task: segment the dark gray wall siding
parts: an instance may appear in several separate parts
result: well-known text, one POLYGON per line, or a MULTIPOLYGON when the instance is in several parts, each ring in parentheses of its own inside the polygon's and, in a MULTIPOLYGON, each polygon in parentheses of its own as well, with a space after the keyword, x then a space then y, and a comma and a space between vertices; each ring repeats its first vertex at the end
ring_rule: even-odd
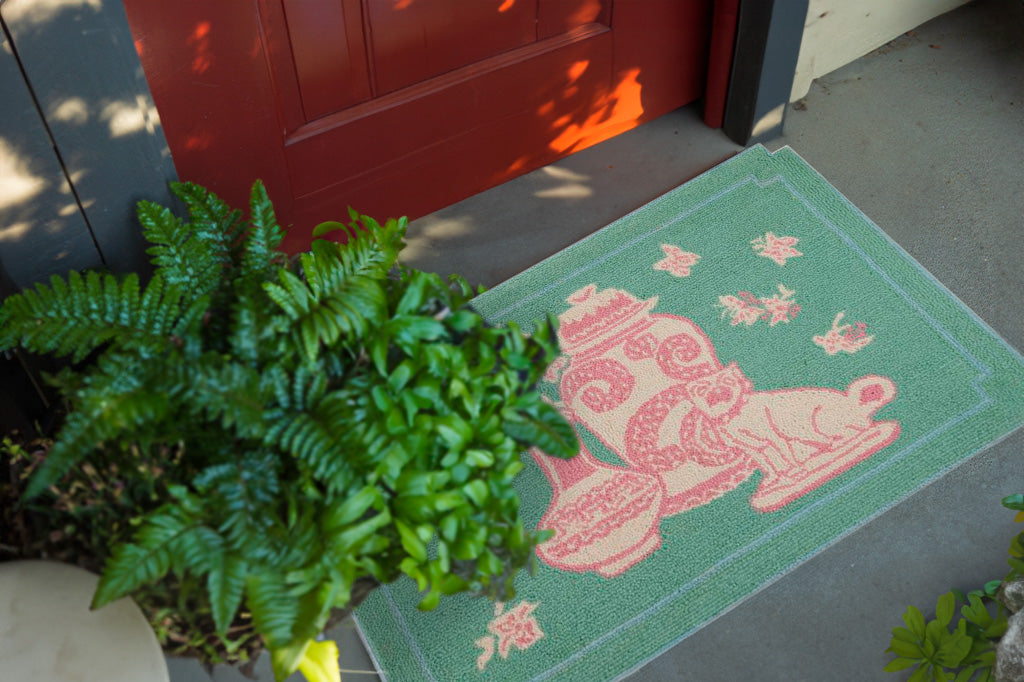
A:
POLYGON ((68 183, 10 48, 10 44, 5 38, 0 54, 0 165, 0 271, 6 270, 8 283, 21 287, 47 277, 52 273, 65 273, 69 270, 100 265, 101 260, 83 217, 77 209, 68 183))
POLYGON ((21 288, 54 272, 104 264, 115 272, 145 270, 147 261, 140 229, 135 221, 135 203, 142 198, 166 204, 172 201, 166 184, 175 178, 174 168, 134 45, 122 3, 118 0, 60 4, 33 0, 5 0, 0 6, 0 15, 9 44, 0 58, 0 77, 4 95, 0 100, 0 135, 14 151, 18 160, 46 185, 28 199, 6 207, 0 199, 0 225, 8 227, 8 237, 0 240, 0 258, 14 283, 21 288))

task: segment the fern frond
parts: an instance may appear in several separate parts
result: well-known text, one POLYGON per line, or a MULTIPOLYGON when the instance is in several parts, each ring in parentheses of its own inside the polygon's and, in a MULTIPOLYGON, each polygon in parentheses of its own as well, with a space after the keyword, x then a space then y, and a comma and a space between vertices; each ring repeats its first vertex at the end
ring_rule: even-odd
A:
POLYGON ((302 255, 303 276, 309 283, 311 289, 318 295, 335 289, 342 278, 354 275, 363 275, 379 279, 385 277, 396 264, 405 230, 405 221, 389 221, 381 227, 369 217, 363 216, 362 220, 371 224, 368 229, 355 231, 345 230, 351 236, 345 244, 320 240, 314 241, 309 252, 302 255))
POLYGON ((240 244, 244 228, 241 211, 232 209, 214 193, 197 184, 187 182, 183 183, 171 183, 171 191, 187 205, 192 230, 197 240, 201 242, 215 260, 226 268, 239 263, 240 244))
POLYGON ((253 186, 250 198, 250 226, 243 239, 240 268, 242 277, 260 276, 270 272, 278 261, 282 260, 283 254, 276 252, 284 235, 276 219, 272 204, 261 181, 257 180, 253 186))
MULTIPOLYGON (((204 295, 191 301, 180 313, 172 329, 172 333, 175 338, 175 343, 181 345, 185 352, 186 357, 193 358, 203 353, 204 345, 224 345, 216 343, 204 343, 203 326, 208 313, 211 309, 212 304, 210 295, 204 295)), ((216 342, 216 334, 211 334, 216 342)))
POLYGON ((352 483, 354 476, 353 470, 344 453, 339 447, 339 443, 346 439, 346 431, 352 428, 352 406, 347 394, 336 391, 326 395, 310 408, 281 415, 277 422, 268 429, 264 442, 268 445, 275 445, 294 456, 307 467, 316 480, 323 482, 331 492, 346 490, 352 483))
POLYGON ((293 322, 294 332, 308 362, 314 363, 319 355, 321 344, 331 347, 344 336, 351 335, 365 337, 371 326, 378 326, 386 317, 386 298, 378 280, 363 274, 344 275, 342 267, 336 260, 333 265, 326 264, 318 270, 317 286, 315 290, 289 271, 281 269, 278 274, 279 283, 268 282, 263 285, 267 294, 293 322))
POLYGON ((192 226, 181 222, 169 209, 148 201, 140 201, 138 205, 138 219, 143 228, 143 235, 153 246, 146 250, 157 269, 156 273, 168 283, 183 288, 190 297, 199 298, 210 294, 218 288, 226 262, 216 250, 196 236, 192 226))
POLYGON ((358 249, 363 247, 356 243, 365 238, 370 240, 368 247, 370 251, 379 253, 386 263, 389 271, 397 265, 398 254, 405 246, 404 238, 408 227, 408 221, 406 217, 395 219, 388 219, 382 226, 370 216, 361 215, 350 209, 357 238, 349 240, 345 247, 351 249, 358 249))
POLYGON ((140 299, 138 277, 133 273, 120 282, 114 275, 89 271, 84 277, 74 270, 65 281, 55 275, 51 277, 49 287, 39 282, 34 288, 6 298, 3 303, 3 326, 0 332, 0 349, 19 345, 34 353, 53 353, 59 356, 71 355, 74 362, 80 361, 91 352, 109 342, 117 348, 135 351, 146 357, 154 356, 167 348, 173 325, 177 323, 182 293, 179 287, 166 287, 159 277, 154 277, 140 299))
MULTIPOLYGON (((290 492, 288 496, 291 501, 297 502, 302 499, 303 503, 300 507, 296 507, 294 517, 289 519, 282 541, 271 545, 273 551, 269 556, 266 563, 270 566, 294 568, 314 564, 323 558, 323 549, 319 533, 319 525, 314 519, 320 512, 320 505, 306 498, 299 498, 290 492)), ((287 578, 292 584, 296 579, 294 573, 287 578)))
POLYGON ((240 457, 208 466, 193 479, 193 483, 219 521, 217 529, 227 543, 228 550, 253 562, 266 562, 278 551, 274 546, 288 535, 283 525, 277 518, 277 499, 281 489, 278 473, 280 466, 280 459, 272 452, 256 450, 247 452, 240 457))
POLYGON ((218 562, 218 557, 225 552, 225 541, 215 530, 206 525, 195 525, 188 528, 173 539, 171 544, 172 554, 172 569, 179 575, 193 574, 199 576, 206 575, 215 568, 218 562))
POLYGON ((322 580, 316 586, 309 586, 301 593, 295 595, 298 599, 299 608, 296 622, 292 629, 293 640, 304 641, 310 640, 320 633, 327 623, 331 610, 335 603, 341 601, 342 593, 350 593, 350 586, 331 581, 322 580))
POLYGON ((160 424, 171 409, 170 392, 166 386, 160 385, 164 376, 157 368, 147 373, 145 360, 130 357, 105 355, 100 358, 99 372, 87 377, 82 388, 72 397, 73 411, 69 413, 45 460, 30 480, 25 495, 30 499, 55 483, 72 467, 102 444, 130 432, 134 440, 143 440, 153 436, 153 427, 160 424))
POLYGON ((280 284, 273 282, 264 282, 263 287, 269 297, 293 320, 298 318, 309 311, 312 298, 310 293, 300 278, 287 270, 281 269, 277 272, 280 284))
POLYGON ((221 637, 225 637, 227 632, 242 601, 246 579, 249 569, 248 564, 241 558, 228 553, 224 553, 218 556, 207 578, 207 590, 210 598, 211 608, 216 630, 221 637))
POLYGON ((287 370, 280 363, 274 363, 265 367, 262 373, 261 384, 261 390, 265 391, 273 394, 278 404, 281 408, 288 409, 292 408, 291 397, 291 392, 292 380, 287 370))
POLYGON ((157 581, 163 577, 171 570, 171 554, 169 548, 165 546, 151 549, 132 544, 122 544, 115 549, 103 572, 92 603, 92 608, 98 608, 128 594, 143 585, 157 581))
POLYGON ((227 362, 217 353, 209 352, 191 362, 176 368, 176 385, 181 386, 186 407, 192 414, 203 414, 208 418, 219 422, 225 430, 233 430, 239 437, 250 437, 261 433, 265 427, 263 420, 265 397, 261 388, 260 374, 257 370, 239 363, 227 362))
POLYGON ((315 371, 307 366, 298 366, 292 379, 292 405, 298 409, 304 409, 315 405, 323 396, 327 388, 326 378, 321 372, 315 371))
POLYGON ((171 569, 178 540, 195 527, 178 509, 168 505, 148 516, 143 526, 137 534, 135 543, 126 543, 117 547, 106 564, 93 599, 92 608, 98 608, 132 592, 144 584, 154 582, 165 576, 171 569))
POLYGON ((226 336, 226 351, 235 355, 239 361, 258 364, 276 361, 293 352, 289 331, 291 327, 290 321, 275 302, 264 292, 261 282, 253 279, 240 279, 235 282, 235 299, 226 336))
POLYGON ((261 341, 267 325, 260 323, 263 317, 261 307, 257 302, 257 298, 251 295, 241 287, 236 287, 236 303, 231 315, 231 322, 229 331, 228 344, 235 357, 240 361, 253 364, 257 363, 260 357, 261 341))
POLYGON ((281 574, 273 571, 262 571, 257 573, 251 573, 246 577, 245 602, 252 615, 254 627, 265 637, 269 648, 282 648, 292 641, 292 631, 298 619, 299 613, 299 602, 289 593, 289 588, 281 574))

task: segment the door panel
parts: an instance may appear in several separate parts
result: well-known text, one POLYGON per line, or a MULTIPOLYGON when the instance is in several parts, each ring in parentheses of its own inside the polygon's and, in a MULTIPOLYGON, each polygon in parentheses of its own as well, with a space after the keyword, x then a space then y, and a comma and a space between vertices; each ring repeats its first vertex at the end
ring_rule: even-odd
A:
MULTIPOLYGON (((611 72, 611 33, 607 27, 590 25, 517 51, 500 55, 304 126, 288 137, 285 147, 295 194, 301 196, 325 187, 323 159, 329 158, 342 185, 361 177, 387 173, 386 167, 401 165, 420 155, 445 154, 444 147, 459 137, 477 137, 483 127, 492 123, 497 129, 520 130, 514 122, 524 115, 535 121, 542 108, 550 120, 571 116, 578 102, 564 99, 564 92, 572 87, 589 92, 607 83, 611 72), (569 73, 562 67, 566 62, 584 65, 569 73), (373 144, 359 144, 358 140, 373 140, 373 144), (517 93, 513 100, 506 96, 509 91, 517 93)), ((550 134, 546 126, 528 125, 511 142, 518 150, 536 146, 546 149, 550 134)), ((502 140, 486 139, 487 148, 461 160, 479 168, 492 164, 504 168, 504 162, 474 162, 474 156, 499 157, 494 146, 502 140)))
POLYGON ((537 31, 538 39, 548 38, 568 31, 590 23, 598 23, 609 26, 611 0, 546 0, 539 4, 537 14, 537 31))
POLYGON ((367 3, 372 48, 371 52, 376 78, 377 94, 386 94, 509 50, 530 44, 536 40, 535 19, 536 1, 508 0, 393 0, 367 3))
POLYGON ((346 215, 347 205, 380 218, 397 215, 419 216, 579 150, 699 98, 703 94, 713 0, 291 0, 212 3, 196 0, 165 3, 125 0, 135 36, 161 45, 158 53, 140 51, 180 175, 212 186, 227 197, 243 197, 255 176, 264 177, 281 215, 296 226, 289 234, 288 248, 306 249, 313 224, 346 215), (182 74, 179 64, 192 62, 188 40, 197 26, 206 26, 214 60, 204 74, 182 74), (225 157, 242 150, 254 163, 225 167, 225 157), (243 40, 246 31, 255 39, 247 50, 225 47, 243 40), (244 97, 243 107, 231 95, 244 97))
MULTIPOLYGON (((566 137, 565 148, 575 145, 583 93, 606 92, 612 68, 611 52, 612 34, 606 26, 590 25, 558 38, 538 43, 531 57, 502 65, 500 78, 481 78, 461 73, 452 74, 450 81, 378 111, 342 120, 322 132, 311 126, 291 139, 285 147, 295 191, 309 215, 327 215, 339 196, 357 196, 369 206, 412 206, 414 200, 442 207, 563 155, 552 147, 566 137), (342 181, 324 186, 319 160, 326 156, 341 164, 342 181), (375 145, 354 145, 356 139, 374 137, 375 145), (509 91, 520 93, 512 107, 504 94, 509 91), (379 135, 382 125, 393 132, 387 136, 379 135), (451 101, 460 101, 465 105, 452 110, 451 101), (576 68, 562 68, 567 58, 576 68), (393 190, 396 186, 406 188, 400 196, 393 190)), ((618 123, 613 116, 594 128, 618 123)), ((604 118, 604 106, 593 116, 604 118)))
POLYGON ((372 96, 363 31, 361 9, 358 1, 326 3, 306 0, 282 0, 283 15, 287 28, 293 62, 305 119, 309 120, 369 100, 372 96))

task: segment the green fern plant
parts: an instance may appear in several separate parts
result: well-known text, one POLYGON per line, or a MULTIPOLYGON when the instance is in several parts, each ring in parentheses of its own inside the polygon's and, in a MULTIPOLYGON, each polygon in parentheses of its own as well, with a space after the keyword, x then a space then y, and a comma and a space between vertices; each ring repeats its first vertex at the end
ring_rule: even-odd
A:
POLYGON ((277 679, 331 657, 313 639, 335 614, 352 608, 368 587, 407 575, 420 585, 423 610, 435 607, 442 595, 468 591, 507 601, 516 572, 531 564, 533 548, 544 536, 523 526, 513 482, 529 446, 566 458, 578 448, 573 428, 533 388, 558 350, 553 318, 538 322, 528 335, 514 325, 492 328, 466 305, 474 293, 464 281, 408 269, 397 262, 407 224, 404 219, 380 223, 352 212, 349 224, 324 223, 314 236, 341 229, 348 241, 315 240, 310 251, 292 259, 277 250, 283 236, 261 182, 252 189, 248 219, 197 184, 174 184, 173 190, 189 209, 186 223, 156 203, 140 202, 138 213, 156 272, 144 286, 138 276, 75 272, 6 299, 0 309, 0 349, 16 348, 68 357, 73 364, 54 377, 69 410, 53 444, 27 483, 26 500, 57 490, 69 472, 87 463, 98 468, 134 453, 172 452, 161 472, 164 497, 138 516, 133 538, 112 548, 94 598, 97 608, 124 595, 148 595, 185 584, 200 586, 223 652, 238 649, 228 634, 239 620, 250 622, 271 652, 277 679))

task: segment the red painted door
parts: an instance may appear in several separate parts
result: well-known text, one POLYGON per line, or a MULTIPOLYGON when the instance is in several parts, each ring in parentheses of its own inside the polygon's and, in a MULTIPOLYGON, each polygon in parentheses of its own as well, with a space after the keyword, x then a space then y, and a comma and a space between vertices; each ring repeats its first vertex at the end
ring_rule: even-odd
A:
POLYGON ((711 0, 226 0, 187 0, 171 3, 124 0, 136 42, 180 177, 207 185, 234 203, 242 201, 256 176, 265 180, 283 220, 294 224, 287 246, 303 250, 315 223, 345 216, 349 205, 374 216, 422 215, 605 139, 703 96, 712 17, 711 0))

